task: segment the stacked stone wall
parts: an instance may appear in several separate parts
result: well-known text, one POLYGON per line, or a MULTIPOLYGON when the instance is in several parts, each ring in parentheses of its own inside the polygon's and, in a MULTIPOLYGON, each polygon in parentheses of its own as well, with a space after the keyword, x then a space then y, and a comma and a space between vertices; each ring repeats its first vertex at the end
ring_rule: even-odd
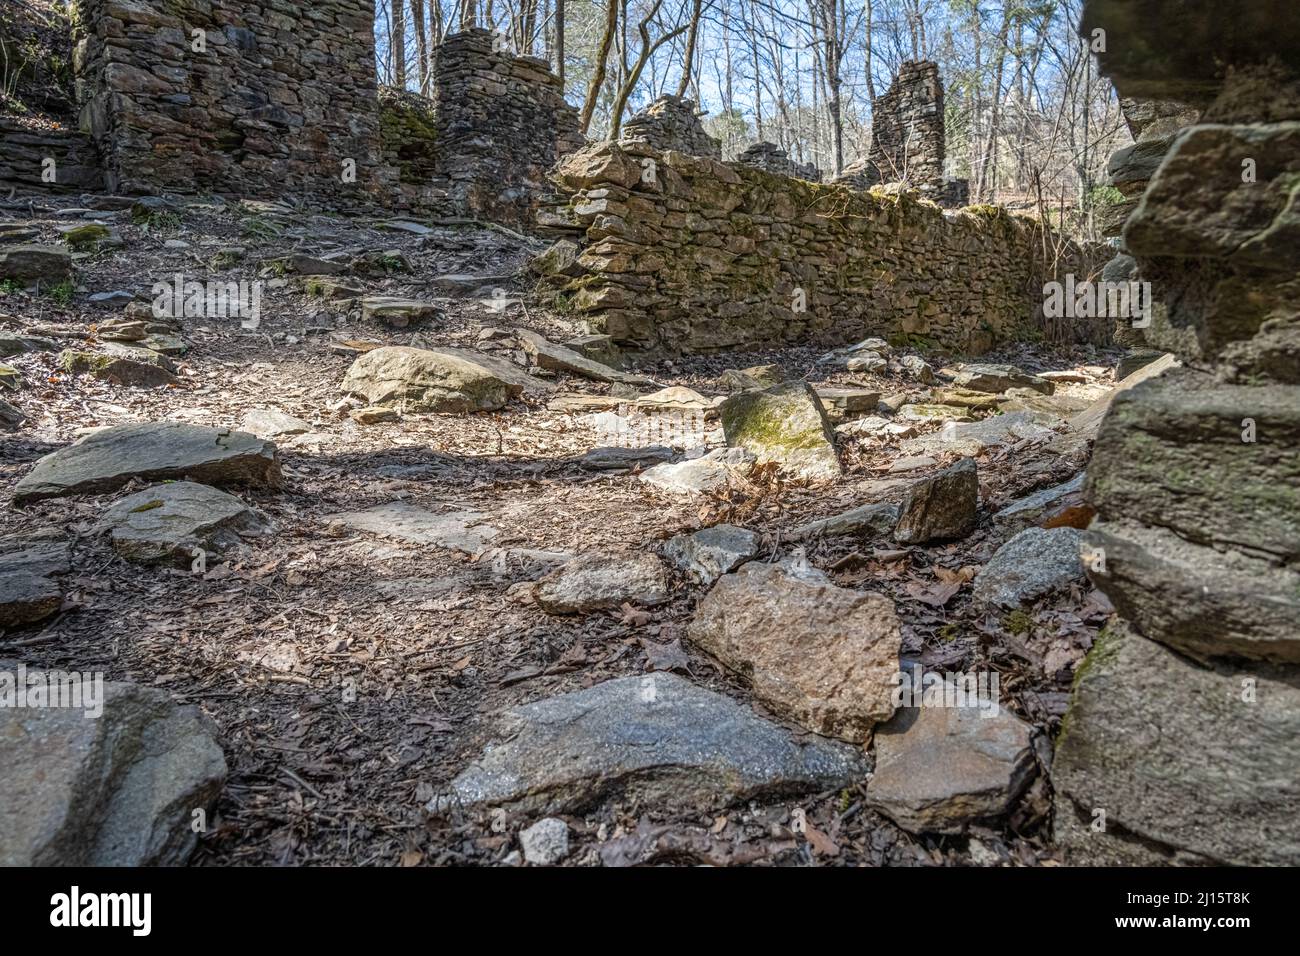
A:
MULTIPOLYGON (((627 143, 594 145, 570 157, 556 170, 555 181, 570 200, 551 221, 569 221, 583 249, 577 264, 586 273, 566 280, 564 292, 596 331, 607 332, 625 347, 658 352, 694 352, 803 343, 841 344, 874 335, 906 338, 977 354, 1004 340, 1031 337, 1038 331, 1047 266, 1041 232, 1033 221, 990 206, 949 213, 901 189, 862 191, 841 185, 820 185, 748 167, 627 143)), ((1067 245, 1057 271, 1089 275, 1104 261, 1102 250, 1067 245)))
POLYGON ((308 5, 278 0, 77 0, 75 63, 82 127, 92 134, 102 154, 108 188, 124 192, 213 190, 256 196, 323 196, 342 200, 380 197, 390 183, 379 157, 379 115, 374 61, 373 0, 318 0, 308 5))

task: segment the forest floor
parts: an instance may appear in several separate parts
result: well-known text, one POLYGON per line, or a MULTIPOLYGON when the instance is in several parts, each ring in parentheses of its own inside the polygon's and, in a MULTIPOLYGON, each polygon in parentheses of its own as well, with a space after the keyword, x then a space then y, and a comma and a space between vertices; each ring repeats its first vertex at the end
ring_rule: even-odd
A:
MULTIPOLYGON (((185 319, 177 386, 133 389, 59 371, 53 351, 5 357, 24 380, 8 397, 28 417, 20 429, 0 435, 0 539, 72 539, 74 565, 62 611, 38 626, 0 634, 0 653, 36 667, 89 669, 157 688, 208 713, 220 730, 230 774, 195 864, 363 865, 496 864, 510 858, 522 820, 497 833, 490 818, 467 810, 433 814, 425 806, 481 752, 493 711, 620 677, 668 668, 776 719, 751 699, 746 682, 682 639, 704 588, 677 574, 666 604, 575 616, 549 616, 517 587, 546 569, 511 557, 537 552, 657 552, 670 536, 727 521, 762 533, 762 561, 793 553, 782 537, 794 526, 873 501, 898 501, 910 484, 956 460, 955 452, 915 471, 887 473, 901 455, 896 439, 840 436, 843 479, 820 488, 760 479, 725 493, 689 498, 666 496, 629 473, 587 471, 580 458, 606 440, 583 415, 548 409, 548 397, 517 399, 501 411, 464 416, 404 415, 395 421, 359 425, 339 386, 352 360, 339 341, 479 346, 482 328, 530 328, 559 343, 583 331, 572 317, 550 312, 518 278, 507 303, 438 291, 438 275, 515 275, 544 245, 476 224, 439 225, 418 236, 368 220, 313 216, 270 205, 189 204, 137 223, 127 210, 99 214, 123 241, 80 260, 76 289, 0 293, 0 332, 53 336, 65 347, 100 349, 95 327, 123 310, 87 303, 88 294, 125 289, 147 303, 152 285, 174 276, 279 279, 264 259, 342 249, 401 250, 412 271, 348 278, 369 293, 443 299, 440 318, 409 331, 363 322, 358 311, 313 298, 294 274, 264 293, 260 327, 245 330, 237 320, 185 319), (38 458, 104 425, 167 420, 234 428, 254 409, 278 409, 311 425, 305 433, 275 438, 286 478, 282 490, 236 492, 272 519, 276 530, 199 574, 130 564, 91 531, 114 495, 59 498, 13 508, 9 494, 38 458), (478 556, 351 528, 333 516, 396 500, 438 512, 476 512, 497 534, 478 556), (240 261, 212 268, 220 250, 243 248, 240 261)), ((1003 705, 1054 738, 1076 666, 1111 610, 1083 579, 1012 615, 974 603, 969 578, 990 558, 989 516, 1007 503, 1078 475, 1084 459, 1037 441, 986 448, 979 456, 980 527, 960 542, 908 547, 827 536, 799 548, 838 585, 889 595, 902 622, 904 657, 947 670, 993 669, 1001 675, 1003 705)), ((914 835, 867 807, 858 791, 828 793, 689 814, 616 797, 573 817, 570 865, 653 860, 829 865, 1053 864, 1050 787, 1041 772, 1007 817, 954 836, 914 835), (648 829, 674 836, 634 854, 625 842, 648 829), (791 824, 797 807, 818 835, 814 841, 791 824)), ((772 363, 815 384, 855 385, 924 399, 926 386, 890 373, 852 374, 817 363, 825 349, 793 348, 638 365, 657 387, 687 386, 708 397, 724 394, 723 371, 772 363)), ((1075 370, 1079 382, 1060 386, 1086 404, 1112 388, 1116 351, 1019 347, 988 358, 1031 371, 1075 370)), ((57 225, 85 221, 76 201, 0 205, 0 226, 34 227, 38 241, 53 242, 57 225)), ((548 378, 560 394, 608 395, 611 386, 560 373, 548 378)), ((960 357, 926 354, 936 370, 960 357)))

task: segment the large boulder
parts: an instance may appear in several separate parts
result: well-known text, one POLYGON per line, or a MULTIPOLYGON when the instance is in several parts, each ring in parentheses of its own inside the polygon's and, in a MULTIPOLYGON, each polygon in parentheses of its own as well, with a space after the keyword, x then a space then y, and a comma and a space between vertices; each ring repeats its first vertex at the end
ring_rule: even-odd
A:
POLYGON ((445 805, 504 806, 531 813, 580 812, 613 797, 654 806, 712 810, 750 799, 833 789, 854 784, 866 774, 866 763, 859 749, 813 737, 799 737, 755 715, 750 708, 669 673, 656 673, 608 680, 589 688, 545 699, 497 714, 492 731, 493 741, 478 759, 452 782, 450 794, 435 800, 435 808, 445 805))
POLYGON ((975 528, 979 489, 976 464, 973 459, 965 458, 948 468, 912 486, 902 504, 894 533, 895 540, 904 544, 921 544, 934 540, 962 538, 975 528))
POLYGON ((219 555, 239 545, 244 537, 265 534, 270 530, 269 522, 259 513, 234 496, 209 486, 186 481, 157 485, 115 502, 98 522, 95 532, 107 534, 113 548, 126 559, 141 564, 169 564, 182 567, 190 566, 197 550, 210 554, 219 555))
POLYGON ((775 463, 780 474, 791 478, 818 481, 832 480, 840 476, 841 470, 834 444, 834 436, 816 392, 804 382, 790 382, 764 389, 743 391, 726 399, 719 410, 728 446, 743 448, 754 455, 758 464, 775 463))
POLYGON ((1202 667, 1119 624, 1111 624, 1077 670, 1074 694, 1059 736, 1051 774, 1056 794, 1055 833, 1071 862, 1087 865, 1158 865, 1172 863, 1294 866, 1300 863, 1300 775, 1300 692, 1293 678, 1255 662, 1202 667))
POLYGON ((512 388, 486 367, 461 356, 431 350, 400 346, 386 346, 369 351, 356 360, 345 375, 342 385, 343 391, 358 395, 372 404, 397 403, 409 411, 460 414, 499 409, 508 402, 512 388))
POLYGON ((880 594, 856 591, 798 578, 772 565, 749 563, 735 573, 724 575, 700 604, 687 633, 692 642, 750 680, 754 696, 774 711, 816 732, 854 742, 866 741, 874 725, 888 718, 894 711, 893 688, 898 669, 900 626, 891 600, 880 594))
POLYGON ((197 844, 197 821, 211 812, 228 770, 212 724, 196 707, 174 705, 163 692, 130 683, 102 683, 102 716, 87 720, 91 708, 55 707, 0 708, 0 764, 6 768, 5 799, 0 801, 0 866, 170 866, 184 864, 197 844))
POLYGON ((1027 387, 1046 394, 1052 394, 1054 387, 1052 381, 1029 374, 1014 366, 1008 365, 979 363, 963 365, 954 377, 953 381, 956 386, 973 391, 992 393, 1000 393, 1016 387, 1027 387))
POLYGON ((135 478, 151 481, 187 478, 210 485, 233 487, 279 487, 283 478, 275 444, 243 432, 174 422, 158 422, 116 426, 98 431, 79 442, 42 457, 14 489, 14 502, 19 504, 37 500, 77 494, 96 494, 117 490, 135 478))
POLYGON ((724 490, 734 484, 743 482, 753 469, 755 462, 754 456, 745 449, 739 448, 716 449, 700 457, 680 462, 659 464, 645 470, 639 477, 641 481, 663 492, 674 495, 701 495, 724 490))
POLYGON ((58 358, 59 369, 70 375, 87 374, 108 384, 152 388, 178 384, 178 380, 170 370, 160 364, 140 361, 130 358, 71 349, 60 352, 58 358))

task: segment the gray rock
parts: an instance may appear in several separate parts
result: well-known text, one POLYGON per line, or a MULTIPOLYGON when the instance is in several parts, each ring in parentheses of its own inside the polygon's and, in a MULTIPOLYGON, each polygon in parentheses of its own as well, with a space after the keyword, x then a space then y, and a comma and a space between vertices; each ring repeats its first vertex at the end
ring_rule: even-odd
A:
POLYGON ((11 280, 26 285, 36 283, 55 284, 69 279, 72 273, 72 256, 67 248, 35 244, 20 244, 0 247, 0 281, 11 280))
POLYGON ((934 383, 935 377, 933 367, 918 356, 912 355, 906 355, 899 359, 898 364, 904 373, 924 384, 934 383))
POLYGON ((358 395, 372 404, 399 404, 409 411, 460 414, 494 410, 504 406, 512 393, 511 387, 482 363, 442 352, 401 346, 388 346, 371 350, 358 358, 349 369, 342 383, 343 391, 358 395))
POLYGON ((0 708, 0 765, 28 770, 6 774, 4 801, 0 801, 0 866, 85 866, 108 867, 171 866, 184 864, 198 842, 192 825, 195 811, 211 813, 226 776, 226 764, 212 724, 196 707, 178 707, 162 692, 128 683, 104 683, 103 715, 89 720, 83 708, 0 708))
POLYGON ((640 480, 664 492, 688 495, 704 494, 726 488, 738 479, 742 479, 752 471, 755 463, 754 456, 744 449, 729 448, 716 450, 698 458, 677 463, 666 463, 649 468, 639 476, 640 480))
POLYGON ((549 342, 546 338, 530 330, 520 329, 517 334, 521 344, 536 366, 543 369, 564 372, 603 382, 616 382, 635 385, 652 384, 652 380, 644 376, 623 372, 589 358, 569 348, 549 342))
POLYGON ((968 364, 959 368, 953 383, 960 387, 980 392, 1000 393, 1015 387, 1027 387, 1048 395, 1052 394, 1054 387, 1050 381, 1029 374, 1014 366, 994 364, 968 364))
POLYGON ((894 710, 893 690, 898 668, 901 629, 891 600, 883 595, 802 580, 770 565, 752 563, 722 577, 700 604, 688 631, 690 641, 751 681, 754 696, 775 712, 817 733, 859 743, 868 739, 873 725, 890 717, 894 710))
POLYGON ((1034 772, 1033 727, 1009 712, 978 706, 951 707, 921 706, 901 709, 893 719, 878 729, 875 737, 876 767, 866 789, 867 803, 910 832, 961 833, 969 823, 1004 815, 1032 780, 1034 772))
POLYGON ((835 430, 837 435, 864 436, 886 440, 913 437, 917 430, 914 426, 905 423, 895 422, 876 416, 868 416, 836 425, 835 430))
POLYGON ((577 244, 567 239, 559 239, 546 250, 529 261, 529 267, 535 274, 545 276, 562 276, 575 277, 584 271, 577 261, 580 250, 577 244))
POLYGON ((68 374, 89 374, 97 379, 111 384, 151 388, 177 384, 178 380, 171 372, 157 364, 79 350, 65 350, 58 355, 58 363, 61 370, 68 374))
POLYGON ((38 622, 57 612, 62 605, 63 589, 57 578, 70 570, 68 546, 61 543, 34 543, 17 545, 0 543, 0 631, 38 622))
POLYGON ((923 403, 908 403, 901 406, 897 411, 897 417, 903 421, 923 423, 934 421, 947 422, 955 421, 966 422, 971 420, 972 416, 968 408, 954 405, 923 403))
POLYGON ((504 712, 496 720, 494 744, 453 782, 451 798, 464 804, 512 806, 526 812, 579 812, 612 797, 655 806, 712 810, 750 799, 832 789, 856 783, 865 775, 865 761, 859 749, 813 737, 798 738, 727 697, 702 688, 668 672, 612 679, 587 689, 545 699, 504 712))
POLYGON ((327 520, 340 522, 349 527, 416 544, 429 545, 456 550, 475 556, 485 552, 500 531, 482 522, 484 516, 478 512, 462 510, 443 514, 436 514, 407 502, 397 501, 378 505, 361 511, 329 515, 327 520))
POLYGON ((899 513, 898 507, 888 503, 874 503, 855 508, 837 515, 807 523, 794 529, 785 536, 786 540, 800 541, 819 536, 831 536, 856 534, 881 535, 890 533, 897 524, 899 513))
POLYGON ((816 388, 815 392, 823 410, 830 419, 839 420, 869 412, 874 412, 881 397, 880 391, 861 388, 850 388, 821 386, 816 388))
POLYGON ((394 328, 404 329, 420 323, 439 320, 445 316, 445 310, 437 303, 427 301, 383 296, 366 297, 361 300, 362 318, 368 321, 377 321, 394 328))
POLYGON ((87 297, 88 304, 110 308, 121 308, 135 300, 134 294, 124 290, 116 290, 114 291, 94 293, 87 297))
POLYGON ((1159 350, 1151 349, 1133 349, 1124 355, 1119 361, 1116 367, 1115 376, 1117 381, 1123 380, 1134 373, 1163 357, 1165 353, 1159 350))
POLYGON ((547 817, 520 832, 519 838, 524 860, 531 864, 543 866, 556 865, 569 855, 569 827, 564 821, 554 817, 547 817))
POLYGON ((729 524, 720 524, 689 534, 676 535, 665 544, 664 554, 676 567, 687 572, 695 580, 709 586, 722 575, 731 572, 758 553, 760 536, 755 532, 729 524))
POLYGON ((1032 527, 1019 532, 1001 547, 979 573, 975 581, 973 595, 976 600, 1009 608, 1019 607, 1071 582, 1083 580, 1083 567, 1081 557, 1082 531, 1069 527, 1046 529, 1032 527))
POLYGON ((754 455, 758 464, 774 463, 781 474, 791 478, 818 481, 832 480, 840 476, 841 471, 830 427, 817 395, 805 382, 790 382, 764 389, 744 391, 727 398, 720 407, 720 416, 728 445, 742 448, 754 455))
POLYGON ((1033 416, 1025 411, 999 415, 995 415, 976 422, 949 422, 936 434, 923 436, 903 442, 901 448, 905 454, 919 454, 950 451, 969 456, 977 455, 986 448, 1012 444, 1029 439, 1047 440, 1054 436, 1054 432, 1035 423, 1033 416))
POLYGON ((1144 865, 1191 864, 1295 866, 1300 863, 1300 776, 1300 692, 1294 678, 1255 663, 1203 667, 1113 622, 1078 669, 1073 696, 1057 744, 1051 775, 1056 795, 1055 834, 1070 863, 1085 865, 1144 865), (1104 811, 1104 831, 1093 828, 1099 811, 1104 811))
POLYGON ((1061 484, 1040 490, 1010 503, 995 514, 992 519, 993 531, 995 542, 1002 543, 1017 533, 1040 524, 1054 513, 1066 507, 1082 504, 1082 492, 1085 475, 1081 472, 1071 480, 1061 484))
POLYGON ((538 583, 534 598, 542 609, 552 614, 584 613, 599 610, 617 608, 624 604, 655 605, 668 600, 667 576, 662 562, 652 554, 589 554, 571 561, 542 578, 538 583))
POLYGON ((18 429, 27 418, 21 410, 6 400, 0 398, 0 430, 11 431, 18 429))
POLYGON ((511 395, 529 394, 543 396, 553 393, 558 387, 508 360, 479 350, 442 346, 428 349, 434 353, 459 359, 485 369, 505 383, 511 395))
POLYGON ((275 445, 242 432, 174 422, 158 422, 117 426, 100 430, 79 442, 42 457, 14 489, 14 502, 19 504, 47 498, 115 491, 134 478, 152 481, 186 478, 219 487, 279 487, 283 479, 275 445))
POLYGON ((899 520, 894 530, 894 539, 903 544, 920 544, 935 540, 960 538, 969 534, 975 527, 979 490, 976 464, 973 459, 965 458, 946 469, 912 486, 900 508, 899 520))
POLYGON ((251 409, 245 414, 241 423, 241 430, 252 434, 273 438, 285 435, 294 435, 309 432, 312 426, 308 423, 277 409, 251 409))
POLYGON ((145 564, 165 563, 180 567, 190 567, 196 548, 211 554, 221 554, 240 544, 243 537, 269 533, 271 527, 265 517, 234 496, 202 484, 181 481, 157 485, 116 502, 97 523, 95 533, 108 534, 113 549, 130 561, 145 564))
POLYGON ((612 446, 595 448, 581 457, 578 464, 585 469, 595 471, 624 471, 639 468, 648 468, 670 460, 674 455, 673 449, 662 446, 651 446, 630 448, 612 446))
POLYGON ((51 339, 42 337, 0 332, 0 357, 5 357, 37 351, 55 351, 59 349, 58 343, 51 339))

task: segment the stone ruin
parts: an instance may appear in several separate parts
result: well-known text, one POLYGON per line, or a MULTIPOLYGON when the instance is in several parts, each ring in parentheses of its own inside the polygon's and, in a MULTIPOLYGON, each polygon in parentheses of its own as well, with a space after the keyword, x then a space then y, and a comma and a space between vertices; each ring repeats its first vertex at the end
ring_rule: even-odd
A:
POLYGON ((910 61, 903 64, 887 91, 873 102, 872 139, 867 157, 847 166, 834 181, 863 189, 879 184, 897 183, 947 207, 965 206, 969 200, 969 186, 965 180, 944 180, 945 141, 944 93, 937 63, 930 61, 910 61))
POLYGON ((439 160, 427 186, 432 206, 478 214, 495 221, 525 225, 532 222, 539 198, 547 186, 547 173, 560 157, 585 145, 577 111, 565 102, 561 82, 544 60, 495 51, 493 32, 473 28, 449 38, 438 48, 434 74, 434 147, 439 160))
POLYGON ((1289 864, 1300 856, 1300 520, 1300 244, 1296 240, 1296 183, 1300 181, 1300 33, 1288 1, 1227 4, 1206 0, 1088 0, 1079 32, 1106 29, 1109 49, 1099 60, 1123 97, 1186 103, 1200 118, 1167 142, 1122 233, 1140 278, 1151 281, 1173 327, 1188 332, 1175 349, 1182 364, 1117 397, 1101 427, 1087 475, 1086 494, 1098 517, 1086 533, 1088 573, 1120 612, 1080 666, 1052 768, 1056 835, 1072 862, 1087 864, 1289 864))
MULTIPOLYGON (((658 149, 644 141, 594 144, 563 159, 552 176, 567 202, 547 214, 547 223, 567 229, 577 251, 548 280, 592 328, 632 351, 666 353, 780 346, 805 342, 840 344, 876 335, 918 344, 937 344, 977 354, 1002 341, 1032 335, 1050 265, 1044 260, 1042 236, 1037 223, 988 206, 949 214, 905 191, 858 190, 846 185, 821 185, 736 163, 658 149)), ((1086 275, 1098 268, 1109 250, 1067 245, 1059 269, 1086 275)))
POLYGON ((800 163, 790 158, 787 152, 774 144, 760 141, 748 147, 737 158, 737 162, 778 175, 815 182, 822 181, 822 172, 815 165, 800 163))
POLYGON ((80 132, 34 133, 6 121, 1 127, 0 184, 141 194, 210 192, 262 198, 286 198, 347 208, 378 206, 531 225, 547 170, 560 156, 584 144, 576 111, 563 100, 560 83, 544 61, 494 50, 494 34, 477 28, 449 37, 437 54, 431 99, 377 86, 373 32, 375 0, 318 0, 307 9, 272 0, 76 0, 73 58, 80 132), (41 182, 42 160, 54 158, 59 174, 54 184, 41 182))
POLYGON ((662 152, 671 150, 721 161, 722 153, 720 142, 705 131, 700 121, 694 101, 664 94, 623 124, 619 141, 630 143, 645 143, 662 152))

